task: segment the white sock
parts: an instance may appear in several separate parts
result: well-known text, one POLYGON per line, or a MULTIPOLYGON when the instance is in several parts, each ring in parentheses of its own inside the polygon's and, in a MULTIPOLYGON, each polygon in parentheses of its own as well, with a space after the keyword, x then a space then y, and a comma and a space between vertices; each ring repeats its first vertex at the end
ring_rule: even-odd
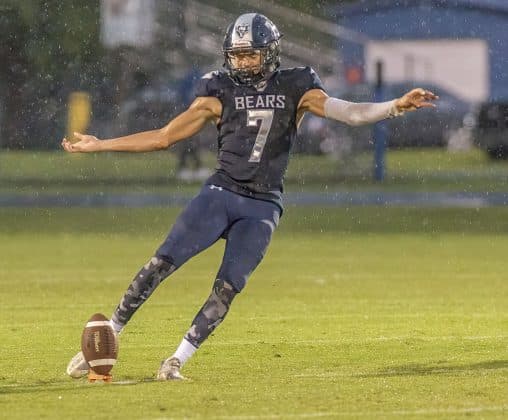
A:
POLYGON ((124 326, 117 323, 112 319, 110 319, 110 323, 113 329, 116 333, 118 335, 120 334, 124 327, 124 326))
POLYGON ((173 357, 177 358, 180 362, 182 366, 183 366, 188 359, 192 356, 197 349, 195 346, 194 346, 184 338, 173 355, 172 357, 173 357))

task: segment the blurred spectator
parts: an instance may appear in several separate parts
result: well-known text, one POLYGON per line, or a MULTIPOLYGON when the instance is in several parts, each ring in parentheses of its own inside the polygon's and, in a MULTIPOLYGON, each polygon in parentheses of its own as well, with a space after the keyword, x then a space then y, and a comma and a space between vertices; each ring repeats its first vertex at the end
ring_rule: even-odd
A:
MULTIPOLYGON (((207 168, 203 167, 203 163, 201 157, 201 150, 199 138, 195 138, 190 141, 179 143, 174 146, 178 156, 177 177, 184 181, 204 180, 211 175, 211 171, 207 168)), ((198 67, 193 65, 185 77, 179 83, 178 95, 180 99, 180 107, 187 108, 194 99, 194 93, 196 85, 202 75, 198 67)))
POLYGON ((4 6, 0 13, 0 30, 2 34, 2 40, 0 44, 0 60, 2 64, 0 68, 0 87, 2 91, 0 99, 0 111, 2 115, 2 125, 0 125, 0 146, 11 148, 24 148, 24 140, 28 137, 26 128, 29 115, 23 112, 23 93, 27 88, 27 84, 29 80, 28 70, 30 66, 30 58, 27 53, 26 46, 29 32, 29 28, 21 18, 19 10, 11 6, 4 6))

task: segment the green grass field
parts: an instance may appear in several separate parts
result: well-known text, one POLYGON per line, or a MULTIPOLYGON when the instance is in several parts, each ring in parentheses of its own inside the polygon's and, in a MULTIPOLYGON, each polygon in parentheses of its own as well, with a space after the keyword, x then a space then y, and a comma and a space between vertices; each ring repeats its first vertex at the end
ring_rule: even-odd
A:
MULTIPOLYGON (((287 190, 302 190, 321 191, 325 188, 329 190, 421 191, 462 191, 466 192, 489 191, 505 191, 508 180, 508 165, 506 161, 490 161, 484 152, 476 149, 466 152, 451 153, 441 148, 427 149, 388 150, 386 156, 386 179, 383 184, 372 181, 373 165, 373 155, 371 151, 353 155, 341 161, 335 160, 329 156, 293 155, 289 165, 286 180, 287 190)), ((89 192, 126 192, 193 193, 200 182, 187 185, 175 177, 177 162, 174 152, 148 153, 108 153, 84 155, 67 154, 62 151, 39 152, 35 151, 1 151, 0 156, 0 192, 78 193, 89 192)), ((210 153, 203 156, 206 166, 213 168, 215 164, 215 157, 210 153)))
POLYGON ((288 208, 267 256, 242 294, 238 297, 225 321, 183 369, 190 381, 163 383, 152 381, 161 359, 170 355, 208 294, 221 257, 222 242, 204 252, 166 280, 133 319, 121 337, 119 362, 113 370, 115 385, 91 384, 64 376, 67 361, 78 350, 82 326, 94 311, 110 315, 134 274, 162 240, 178 209, 0 209, 0 337, 1 341, 0 406, 2 418, 137 418, 148 419, 179 418, 221 419, 348 418, 506 418, 508 414, 508 273, 508 208, 465 209, 371 208, 342 209, 288 208))

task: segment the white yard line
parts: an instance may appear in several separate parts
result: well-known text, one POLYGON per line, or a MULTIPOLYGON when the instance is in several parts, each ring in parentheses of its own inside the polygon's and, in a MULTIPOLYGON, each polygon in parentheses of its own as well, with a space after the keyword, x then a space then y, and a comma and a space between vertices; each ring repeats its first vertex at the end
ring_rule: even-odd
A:
POLYGON ((211 342, 207 345, 214 346, 248 345, 268 344, 281 345, 315 345, 326 344, 363 343, 369 343, 395 341, 396 342, 410 340, 429 342, 443 341, 460 340, 477 341, 492 340, 507 339, 508 335, 500 335, 496 336, 469 336, 465 337, 457 336, 406 336, 378 337, 363 339, 340 338, 338 339, 320 339, 298 340, 277 341, 269 340, 243 341, 211 342))
MULTIPOLYGON (((508 335, 496 335, 494 336, 407 336, 399 336, 385 337, 385 336, 362 339, 341 338, 335 339, 320 339, 298 340, 266 340, 238 341, 208 342, 207 345, 212 347, 215 346, 248 345, 257 345, 261 344, 276 345, 308 345, 331 344, 356 343, 366 343, 390 341, 399 341, 410 340, 430 342, 439 341, 461 340, 478 341, 508 339, 508 335)), ((126 348, 157 348, 163 345, 151 344, 133 345, 123 346, 126 348)))
MULTIPOLYGON (((508 412, 508 406, 479 406, 475 407, 432 409, 399 410, 373 411, 341 411, 313 412, 293 414, 275 414, 243 415, 213 416, 207 416, 208 419, 225 420, 233 419, 238 420, 284 419, 291 418, 297 419, 304 418, 316 418, 331 417, 335 418, 344 417, 363 417, 374 418, 390 416, 420 416, 438 415, 440 414, 447 415, 485 413, 497 413, 508 412)), ((155 420, 186 419, 202 419, 206 417, 187 417, 159 417, 155 420)))
MULTIPOLYGON (((265 345, 309 345, 332 344, 345 344, 354 343, 358 344, 367 343, 410 340, 430 342, 439 341, 464 340, 473 341, 498 340, 508 339, 508 335, 496 335, 494 336, 430 336, 401 336, 385 337, 385 336, 362 339, 341 338, 335 339, 284 340, 271 340, 233 341, 213 342, 211 341, 207 343, 207 347, 219 347, 237 345, 235 346, 256 345, 262 344, 265 345)), ((141 349, 166 348, 167 344, 120 344, 121 348, 132 349, 141 349)))
POLYGON ((340 411, 320 412, 300 413, 296 414, 270 415, 257 415, 235 416, 224 416, 210 417, 214 419, 237 419, 244 420, 297 418, 341 417, 362 417, 366 416, 374 418, 380 416, 391 416, 425 415, 444 414, 463 414, 489 412, 501 412, 508 411, 508 406, 482 406, 480 407, 457 408, 439 409, 398 410, 376 411, 340 411))
MULTIPOLYGON (((403 318, 432 319, 446 318, 465 319, 495 319, 499 321, 508 318, 508 313, 493 313, 487 314, 483 313, 461 314, 448 313, 444 314, 409 313, 411 314, 334 314, 312 315, 313 319, 335 320, 338 319, 357 319, 373 321, 377 319, 394 319, 403 318)), ((301 315, 293 316, 260 316, 248 317, 242 318, 248 321, 268 321, 272 322, 289 321, 297 321, 303 319, 307 320, 309 316, 301 315)), ((76 328, 82 324, 71 321, 59 321, 49 319, 37 322, 36 329, 40 330, 45 326, 70 326, 76 328)), ((18 322, 13 319, 8 319, 6 317, 4 326, 0 322, 0 331, 7 323, 9 328, 34 328, 33 322, 18 322)), ((184 316, 174 316, 170 322, 175 322, 188 321, 188 317, 184 316)), ((15 307, 2 306, 5 311, 12 311, 15 307)), ((66 305, 58 307, 60 309, 66 305)), ((141 329, 138 325, 137 329, 141 329)), ((75 305, 70 308, 75 308, 75 305)), ((87 305, 91 307, 94 305, 87 305)))
POLYGON ((342 378, 360 378, 358 377, 366 378, 386 377, 395 376, 418 376, 449 373, 472 372, 473 370, 475 375, 479 372, 491 372, 508 371, 508 367, 494 368, 468 368, 466 365, 463 369, 453 368, 447 368, 445 367, 437 369, 430 365, 427 370, 412 372, 410 368, 406 370, 389 370, 377 372, 347 373, 335 372, 300 374, 291 375, 292 378, 308 378, 319 379, 342 378))

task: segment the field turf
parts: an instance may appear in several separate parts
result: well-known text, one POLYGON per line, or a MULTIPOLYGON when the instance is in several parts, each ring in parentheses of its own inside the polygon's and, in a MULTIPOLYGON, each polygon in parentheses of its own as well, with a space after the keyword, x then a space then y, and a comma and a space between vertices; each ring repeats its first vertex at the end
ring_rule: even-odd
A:
POLYGON ((89 384, 84 380, 71 380, 64 373, 67 362, 78 349, 82 326, 92 313, 102 312, 109 316, 135 273, 162 240, 178 209, 0 209, 0 340, 1 344, 0 417, 9 419, 52 418, 158 419, 169 418, 233 419, 336 418, 506 418, 508 414, 508 209, 423 209, 371 207, 343 209, 288 208, 267 256, 223 323, 182 370, 190 381, 161 383, 153 381, 160 360, 172 353, 209 291, 221 257, 223 243, 216 244, 168 278, 133 319, 121 336, 119 362, 113 371, 115 384, 89 384))
MULTIPOLYGON (((461 191, 466 192, 505 191, 508 180, 508 166, 505 161, 490 161, 484 152, 477 149, 458 153, 452 153, 440 148, 422 149, 388 150, 386 157, 386 180, 382 183, 372 181, 373 163, 373 151, 360 153, 338 160, 330 156, 293 155, 285 179, 287 190, 321 191, 325 188, 330 191, 336 190, 387 191, 461 191)), ((86 154, 67 154, 60 151, 1 151, 0 156, 0 192, 13 193, 31 193, 36 190, 42 195, 46 193, 84 193, 111 192, 194 193, 202 182, 197 181, 189 185, 176 178, 177 159, 172 152, 122 154, 116 153, 86 154)), ((216 165, 213 153, 203 153, 204 162, 210 169, 216 165)))

